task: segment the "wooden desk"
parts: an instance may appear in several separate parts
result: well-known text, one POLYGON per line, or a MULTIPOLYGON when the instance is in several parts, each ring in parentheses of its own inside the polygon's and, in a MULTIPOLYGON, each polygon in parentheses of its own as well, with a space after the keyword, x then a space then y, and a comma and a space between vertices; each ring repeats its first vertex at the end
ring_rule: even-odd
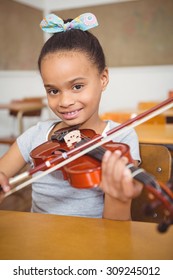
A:
POLYGON ((56 259, 67 260, 65 259, 74 260, 110 260, 145 259, 149 260, 156 259, 173 259, 173 226, 170 227, 167 233, 162 234, 156 231, 156 224, 151 223, 137 222, 112 221, 110 220, 89 218, 69 217, 45 214, 28 213, 8 211, 0 211, 0 259, 9 260, 26 260, 31 259, 35 260, 39 259, 41 260, 48 259, 52 260, 56 259))
POLYGON ((42 104, 38 102, 24 102, 16 103, 18 102, 14 103, 13 102, 9 103, 2 103, 0 104, 0 108, 1 110, 4 109, 12 110, 17 112, 22 111, 28 111, 26 110, 30 111, 31 109, 34 110, 42 108, 44 104, 42 104))
POLYGON ((173 124, 150 124, 148 125, 142 124, 136 127, 135 128, 139 138, 139 142, 142 143, 161 144, 168 144, 173 145, 173 124))
POLYGON ((19 135, 20 134, 23 132, 23 128, 22 117, 25 112, 31 112, 29 111, 39 110, 45 107, 46 105, 44 103, 38 102, 11 102, 9 103, 1 103, 0 106, 0 110, 9 110, 7 111, 13 110, 17 115, 17 119, 19 131, 19 135))

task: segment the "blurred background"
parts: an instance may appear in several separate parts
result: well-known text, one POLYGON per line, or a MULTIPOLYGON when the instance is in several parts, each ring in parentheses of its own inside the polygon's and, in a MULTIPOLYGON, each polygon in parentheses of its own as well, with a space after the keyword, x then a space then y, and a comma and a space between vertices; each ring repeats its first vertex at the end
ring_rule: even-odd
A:
MULTIPOLYGON (((91 31, 98 37, 103 47, 110 73, 110 82, 106 90, 103 94, 100 109, 100 114, 111 111, 128 108, 135 108, 140 101, 156 100, 161 101, 167 98, 170 91, 173 90, 173 0, 114 0, 110 1, 98 0, 85 0, 81 1, 69 0, 0 0, 0 103, 8 103, 13 100, 31 97, 39 97, 44 99, 45 95, 45 91, 37 68, 37 61, 42 45, 47 39, 47 35, 42 32, 39 26, 40 22, 44 16, 49 13, 54 13, 65 19, 77 17, 79 15, 86 12, 91 12, 95 14, 99 22, 99 26, 91 31)), ((0 137, 12 131, 15 133, 17 130, 13 120, 9 116, 9 111, 1 107, 0 114, 0 137)), ((53 117, 45 106, 39 118, 44 119, 53 117)), ((27 122, 24 127, 29 126, 38 119, 38 115, 27 122)), ((3 153, 5 148, 0 146, 0 152, 3 153)))

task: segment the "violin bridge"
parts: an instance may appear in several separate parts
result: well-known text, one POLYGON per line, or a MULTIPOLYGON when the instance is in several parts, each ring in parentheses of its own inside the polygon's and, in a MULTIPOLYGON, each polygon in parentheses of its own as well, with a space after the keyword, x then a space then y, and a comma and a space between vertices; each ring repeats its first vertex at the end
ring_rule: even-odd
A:
POLYGON ((71 131, 67 134, 64 136, 64 140, 67 145, 69 148, 73 146, 74 144, 79 142, 81 141, 81 137, 80 130, 74 130, 72 131, 71 131))

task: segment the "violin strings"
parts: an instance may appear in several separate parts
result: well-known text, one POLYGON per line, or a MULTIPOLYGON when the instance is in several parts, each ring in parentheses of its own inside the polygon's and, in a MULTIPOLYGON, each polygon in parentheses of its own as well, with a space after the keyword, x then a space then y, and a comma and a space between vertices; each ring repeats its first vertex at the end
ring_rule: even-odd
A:
MULTIPOLYGON (((93 150, 94 151, 98 151, 99 152, 99 156, 100 154, 102 158, 103 157, 106 151, 106 149, 104 147, 100 146, 93 150)), ((83 134, 80 135, 82 136, 85 141, 86 139, 88 143, 91 139, 83 134)))

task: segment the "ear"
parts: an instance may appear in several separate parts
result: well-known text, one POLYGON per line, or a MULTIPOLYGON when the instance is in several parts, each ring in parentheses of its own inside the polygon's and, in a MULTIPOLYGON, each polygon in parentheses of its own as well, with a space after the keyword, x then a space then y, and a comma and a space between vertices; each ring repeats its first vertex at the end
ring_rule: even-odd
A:
POLYGON ((107 85, 109 82, 109 72, 107 67, 104 67, 106 68, 102 71, 101 76, 101 83, 102 91, 104 91, 106 89, 107 85))

